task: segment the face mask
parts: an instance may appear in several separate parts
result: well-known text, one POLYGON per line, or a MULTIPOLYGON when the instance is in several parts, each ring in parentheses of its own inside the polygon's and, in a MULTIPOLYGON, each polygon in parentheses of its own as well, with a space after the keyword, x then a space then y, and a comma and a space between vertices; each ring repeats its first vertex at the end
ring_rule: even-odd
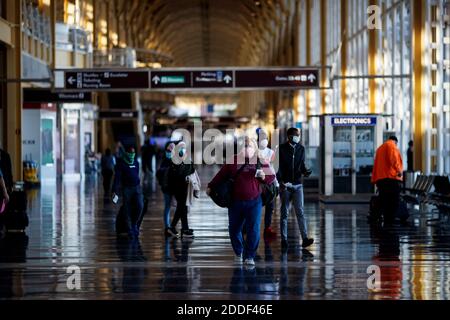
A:
POLYGON ((267 148, 268 144, 268 139, 264 139, 260 141, 260 147, 263 149, 267 148))
POLYGON ((180 149, 179 154, 180 157, 182 157, 186 154, 186 150, 187 149, 184 148, 180 149))
POLYGON ((298 144, 300 141, 300 137, 298 136, 292 136, 291 140, 294 144, 298 144))
POLYGON ((166 158, 171 159, 172 157, 172 152, 170 151, 166 151, 165 155, 166 153, 166 158))
POLYGON ((124 158, 127 163, 130 164, 134 163, 135 157, 135 153, 133 153, 125 152, 125 154, 124 158))

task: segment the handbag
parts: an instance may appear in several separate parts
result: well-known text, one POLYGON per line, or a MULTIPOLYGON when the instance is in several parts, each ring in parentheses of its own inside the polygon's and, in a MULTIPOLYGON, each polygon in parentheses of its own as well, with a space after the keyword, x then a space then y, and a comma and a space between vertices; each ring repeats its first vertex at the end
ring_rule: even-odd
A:
POLYGON ((270 184, 261 183, 261 197, 263 206, 265 206, 270 203, 277 197, 279 193, 279 189, 274 181, 270 184))
POLYGON ((210 196, 214 203, 220 207, 227 208, 231 205, 232 201, 232 195, 235 181, 236 177, 240 174, 247 164, 243 164, 237 171, 234 176, 223 181, 218 183, 211 189, 210 196))

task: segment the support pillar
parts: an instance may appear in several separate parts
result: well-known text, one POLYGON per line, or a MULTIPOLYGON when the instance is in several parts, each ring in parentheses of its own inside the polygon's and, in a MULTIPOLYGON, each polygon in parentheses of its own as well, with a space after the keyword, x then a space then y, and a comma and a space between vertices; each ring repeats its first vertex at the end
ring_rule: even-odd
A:
POLYGON ((426 1, 420 0, 412 0, 413 42, 412 52, 413 56, 413 95, 412 99, 413 105, 413 112, 414 126, 413 130, 414 140, 414 163, 416 169, 426 173, 425 168, 426 161, 425 134, 426 127, 425 122, 426 118, 424 114, 424 84, 425 68, 424 64, 425 60, 424 53, 425 49, 424 42, 426 26, 426 1))
MULTIPOLYGON (((377 59, 378 35, 378 29, 368 29, 368 69, 369 75, 374 76, 377 74, 377 67, 376 63, 377 59)), ((369 79, 369 109, 370 113, 378 113, 377 106, 377 88, 376 79, 369 79)), ((379 5, 378 0, 369 0, 369 5, 379 5)))
MULTIPOLYGON (((6 144, 5 149, 10 154, 13 167, 13 179, 17 181, 22 181, 22 122, 22 90, 20 82, 9 82, 7 85, 6 117, 6 144)), ((13 46, 7 48, 7 79, 20 79, 22 75, 22 33, 20 28, 16 27, 13 30, 13 46)), ((10 1, 9 0, 6 13, 7 15, 7 20, 17 26, 21 25, 22 7, 22 0, 10 1)))
MULTIPOLYGON (((341 75, 345 77, 347 74, 347 63, 348 29, 348 0, 341 0, 341 39, 342 43, 341 54, 341 75)), ((340 111, 343 113, 347 113, 346 89, 347 81, 344 79, 342 79, 341 84, 340 111)))

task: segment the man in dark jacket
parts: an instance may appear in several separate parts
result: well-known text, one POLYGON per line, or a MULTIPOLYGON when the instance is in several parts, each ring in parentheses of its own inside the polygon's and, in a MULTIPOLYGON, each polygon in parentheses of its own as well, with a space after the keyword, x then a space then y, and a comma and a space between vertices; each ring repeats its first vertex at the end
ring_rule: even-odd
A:
POLYGON ((302 239, 302 247, 305 248, 313 244, 314 239, 308 238, 307 229, 304 212, 303 177, 307 177, 311 174, 311 170, 307 169, 305 165, 305 148, 300 142, 300 131, 296 128, 291 128, 287 131, 288 141, 279 147, 279 168, 277 176, 280 185, 281 211, 280 221, 281 243, 283 248, 287 248, 288 244, 287 237, 287 226, 288 216, 290 209, 291 200, 293 203, 302 239))
POLYGON ((3 174, 3 177, 5 184, 6 187, 9 193, 10 191, 11 193, 13 186, 12 167, 10 155, 5 151, 2 149, 0 149, 0 168, 3 174))
POLYGON ((113 199, 118 193, 120 189, 123 197, 122 203, 125 215, 126 223, 130 237, 139 237, 139 225, 143 211, 143 205, 144 207, 142 190, 140 185, 139 170, 139 164, 135 156, 135 149, 132 147, 128 147, 124 153, 123 157, 118 159, 115 169, 115 174, 113 186, 113 199))

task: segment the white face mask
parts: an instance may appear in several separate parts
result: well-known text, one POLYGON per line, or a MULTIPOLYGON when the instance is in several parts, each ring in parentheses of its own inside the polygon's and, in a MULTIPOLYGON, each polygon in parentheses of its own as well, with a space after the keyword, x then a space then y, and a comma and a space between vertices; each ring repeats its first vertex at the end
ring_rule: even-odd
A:
POLYGON ((267 148, 268 144, 268 139, 264 139, 260 141, 260 145, 261 149, 263 149, 267 148))
POLYGON ((300 137, 298 136, 293 136, 292 139, 292 141, 296 144, 300 142, 300 137))

